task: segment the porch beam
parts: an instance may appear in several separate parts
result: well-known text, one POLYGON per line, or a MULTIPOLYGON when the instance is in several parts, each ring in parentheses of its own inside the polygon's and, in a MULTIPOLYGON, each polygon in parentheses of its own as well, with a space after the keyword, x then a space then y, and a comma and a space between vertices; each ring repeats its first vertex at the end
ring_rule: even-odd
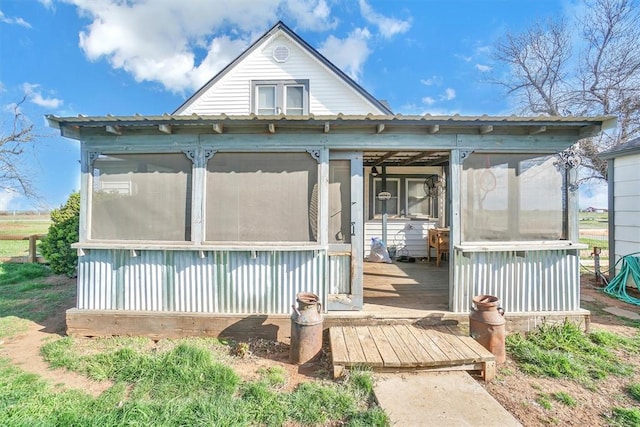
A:
POLYGON ((427 126, 427 133, 430 134, 435 134, 439 132, 440 130, 440 125, 436 124, 432 125, 427 126))
POLYGON ((487 134, 493 132, 494 128, 493 129, 493 125, 484 125, 479 127, 481 128, 479 130, 481 135, 482 134, 487 134))
POLYGON ((433 152, 435 153, 430 153, 437 158, 424 162, 420 165, 425 166, 439 166, 445 163, 449 160, 449 153, 437 153, 433 152))
POLYGON ((385 128, 385 124, 378 124, 376 127, 376 133, 379 134, 383 132, 385 128))
POLYGON ((529 131, 529 135, 535 135, 543 133, 547 131, 547 126, 540 126, 532 128, 529 131))
POLYGON ((122 135, 122 130, 120 126, 108 125, 106 125, 105 128, 106 132, 116 135, 122 135))
POLYGON ((166 134, 172 134, 172 126, 168 124, 159 124, 158 126, 158 130, 163 133, 166 134))
POLYGON ((217 134, 222 134, 223 132, 223 124, 221 123, 214 123, 212 126, 213 131, 217 134))
POLYGON ((371 166, 376 166, 381 165, 385 161, 398 153, 397 151, 391 151, 393 152, 389 152, 384 155, 376 160, 371 166))
POLYGON ((400 163, 399 166, 405 166, 415 162, 419 160, 432 154, 431 152, 422 152, 407 159, 400 163))

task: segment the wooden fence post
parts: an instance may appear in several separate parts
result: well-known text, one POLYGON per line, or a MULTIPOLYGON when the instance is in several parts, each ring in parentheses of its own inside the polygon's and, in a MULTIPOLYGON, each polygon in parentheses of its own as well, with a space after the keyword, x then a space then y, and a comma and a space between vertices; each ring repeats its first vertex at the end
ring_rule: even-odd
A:
POLYGON ((39 236, 37 235, 30 235, 29 238, 29 262, 32 263, 36 263, 37 261, 37 253, 36 249, 37 241, 39 236))

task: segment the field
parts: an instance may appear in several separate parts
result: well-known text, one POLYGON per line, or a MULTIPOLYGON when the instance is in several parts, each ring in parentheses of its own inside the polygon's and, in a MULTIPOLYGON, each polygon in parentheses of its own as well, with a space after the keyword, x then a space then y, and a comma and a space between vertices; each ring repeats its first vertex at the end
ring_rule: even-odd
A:
MULTIPOLYGON (((50 219, 49 214, 43 214, 39 215, 0 215, 0 239, 4 236, 27 236, 37 234, 47 234, 50 223, 50 219)), ((28 256, 29 240, 0 240, 0 260, 6 260, 14 258, 25 258, 28 256)))

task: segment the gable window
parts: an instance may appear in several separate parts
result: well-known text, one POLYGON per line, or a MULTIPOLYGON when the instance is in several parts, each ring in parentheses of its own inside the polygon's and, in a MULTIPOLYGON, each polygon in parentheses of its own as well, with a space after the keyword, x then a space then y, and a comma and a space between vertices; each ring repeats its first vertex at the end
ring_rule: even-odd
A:
POLYGON ((261 115, 277 115, 283 113, 287 115, 304 115, 309 113, 309 98, 308 96, 309 80, 273 80, 269 81, 252 81, 252 112, 261 115))

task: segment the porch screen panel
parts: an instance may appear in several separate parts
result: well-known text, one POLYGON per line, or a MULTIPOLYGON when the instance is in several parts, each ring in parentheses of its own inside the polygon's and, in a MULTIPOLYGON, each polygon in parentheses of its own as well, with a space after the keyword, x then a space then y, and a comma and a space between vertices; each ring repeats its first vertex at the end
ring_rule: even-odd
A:
POLYGON ((91 207, 91 239, 108 240, 190 241, 191 237, 191 208, 192 162, 182 153, 170 154, 112 154, 100 157, 94 161, 91 207))
POLYGON ((206 200, 206 240, 212 242, 226 241, 249 242, 308 242, 317 240, 317 197, 318 163, 311 155, 306 153, 216 153, 207 163, 206 200))
POLYGON ((564 219, 566 207, 564 194, 565 190, 565 173, 554 166, 554 156, 537 156, 530 154, 486 154, 474 153, 464 162, 461 185, 462 241, 515 241, 558 240, 567 238, 564 219))
POLYGON ((350 160, 331 160, 329 164, 329 243, 351 243, 351 164, 350 160))

